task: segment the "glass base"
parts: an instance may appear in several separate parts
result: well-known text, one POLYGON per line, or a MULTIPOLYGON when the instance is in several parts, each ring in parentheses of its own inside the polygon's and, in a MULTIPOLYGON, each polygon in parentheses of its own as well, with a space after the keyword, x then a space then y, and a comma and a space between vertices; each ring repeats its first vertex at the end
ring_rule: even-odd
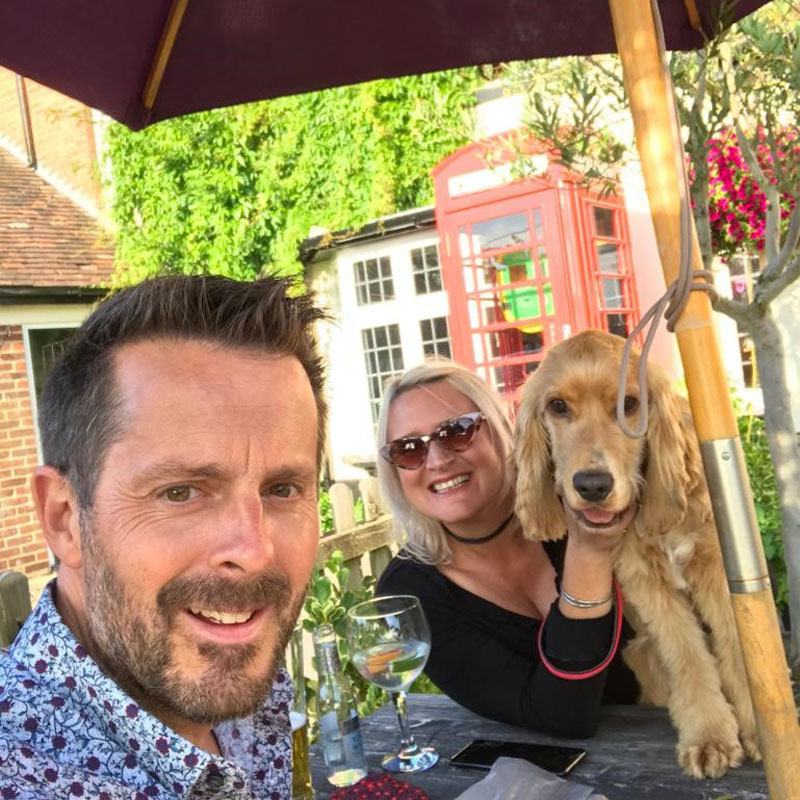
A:
POLYGON ((410 752, 405 752, 401 751, 396 754, 390 754, 384 757, 381 763, 383 768, 389 772, 408 773, 414 773, 426 770, 434 766, 439 761, 439 755, 435 748, 431 747, 419 747, 410 752))

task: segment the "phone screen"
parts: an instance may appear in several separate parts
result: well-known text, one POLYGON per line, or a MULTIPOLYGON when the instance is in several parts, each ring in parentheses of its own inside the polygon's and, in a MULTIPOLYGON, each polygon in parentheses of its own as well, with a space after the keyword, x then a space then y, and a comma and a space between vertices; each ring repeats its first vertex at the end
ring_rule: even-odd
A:
POLYGON ((586 754, 585 750, 573 747, 517 742, 509 742, 494 740, 474 740, 451 757, 451 764, 489 769, 498 757, 508 757, 524 759, 546 770, 562 776, 568 773, 586 754))

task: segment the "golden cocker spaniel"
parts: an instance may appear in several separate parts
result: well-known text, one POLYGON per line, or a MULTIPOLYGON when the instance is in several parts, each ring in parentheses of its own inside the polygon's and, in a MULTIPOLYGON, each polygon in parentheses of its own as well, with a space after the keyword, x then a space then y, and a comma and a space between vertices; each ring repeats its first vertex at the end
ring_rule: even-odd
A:
MULTIPOLYGON (((623 654, 642 687, 641 702, 667 706, 678 733, 677 759, 686 773, 696 777, 716 777, 742 762, 743 752, 755 759, 760 758, 753 710, 700 456, 686 401, 672 389, 667 375, 648 364, 649 423, 645 438, 629 438, 616 422, 616 397, 624 340, 602 331, 585 331, 553 347, 524 387, 516 424, 517 514, 528 537, 538 540, 561 539, 565 530, 564 505, 587 532, 628 525, 612 554, 612 564, 625 600, 625 614, 637 633, 623 654), (631 507, 639 507, 629 525, 631 507)), ((630 427, 635 427, 640 409, 636 381, 638 354, 634 353, 628 373, 625 409, 630 427)))

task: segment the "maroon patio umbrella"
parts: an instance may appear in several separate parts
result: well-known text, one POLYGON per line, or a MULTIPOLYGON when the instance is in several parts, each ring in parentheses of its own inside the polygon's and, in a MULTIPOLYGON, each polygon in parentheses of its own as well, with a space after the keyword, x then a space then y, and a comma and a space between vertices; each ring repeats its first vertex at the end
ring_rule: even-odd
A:
MULTIPOLYGON (((367 0, 117 0, 1 0, 0 5, 0 65, 75 98, 135 129, 171 117, 211 108, 363 81, 466 65, 564 55, 615 52, 616 46, 607 0, 405 0, 400 4, 367 0)), ((660 0, 667 49, 692 49, 703 43, 697 20, 710 31, 721 0, 660 0)), ((726 13, 737 19, 762 5, 766 0, 737 0, 726 13)))

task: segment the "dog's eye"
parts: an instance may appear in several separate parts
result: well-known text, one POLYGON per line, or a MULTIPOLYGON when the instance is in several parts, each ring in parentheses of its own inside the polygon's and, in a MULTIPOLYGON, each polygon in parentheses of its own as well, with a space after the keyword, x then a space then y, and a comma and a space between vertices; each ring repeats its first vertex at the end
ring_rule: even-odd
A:
POLYGON ((556 415, 561 416, 565 415, 568 411, 568 407, 566 402, 560 398, 554 398, 548 402, 548 406, 549 410, 556 415))
POLYGON ((639 400, 634 396, 630 395, 626 395, 624 399, 624 410, 625 414, 632 414, 639 406, 639 400))

